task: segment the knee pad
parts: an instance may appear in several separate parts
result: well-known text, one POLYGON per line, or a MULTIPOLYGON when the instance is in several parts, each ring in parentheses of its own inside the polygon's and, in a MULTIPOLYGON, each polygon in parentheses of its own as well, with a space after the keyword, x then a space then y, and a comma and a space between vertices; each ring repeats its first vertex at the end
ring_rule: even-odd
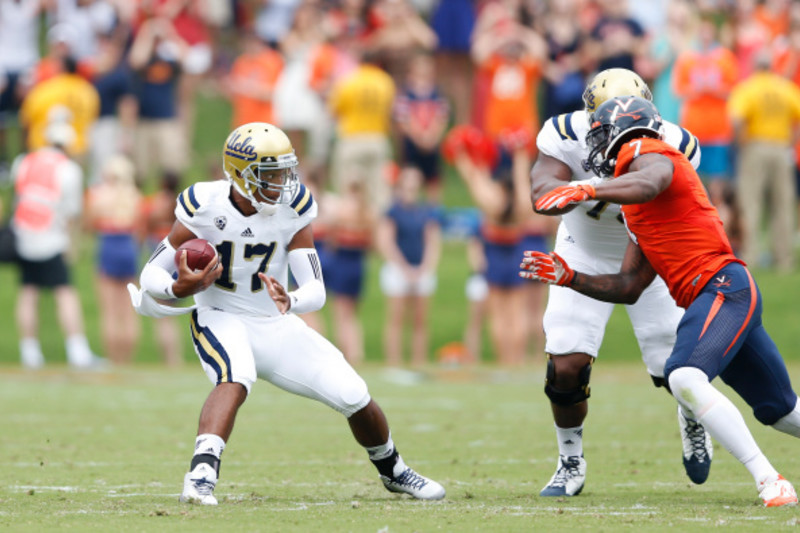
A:
POLYGON ((592 366, 592 362, 588 363, 579 371, 578 378, 579 384, 578 388, 571 390, 561 390, 554 387, 553 384, 556 376, 555 367, 552 357, 548 353, 545 386, 545 393, 554 405, 569 406, 577 404, 587 400, 590 396, 590 390, 589 383, 592 366))

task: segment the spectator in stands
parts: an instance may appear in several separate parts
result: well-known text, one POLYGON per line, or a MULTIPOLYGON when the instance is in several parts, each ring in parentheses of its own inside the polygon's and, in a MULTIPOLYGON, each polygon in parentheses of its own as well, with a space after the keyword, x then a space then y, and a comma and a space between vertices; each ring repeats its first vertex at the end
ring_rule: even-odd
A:
POLYGON ((419 168, 424 176, 426 196, 429 201, 436 203, 440 202, 441 186, 441 169, 440 146, 447 127, 450 115, 448 102, 439 91, 436 82, 435 64, 431 55, 419 54, 409 62, 406 80, 395 103, 394 114, 395 123, 400 136, 402 148, 400 159, 400 164, 419 168))
POLYGON ((282 40, 291 27, 295 12, 302 0, 263 0, 256 3, 260 5, 255 14, 255 19, 253 22, 255 32, 260 39, 265 42, 276 48, 282 40))
POLYGON ((386 297, 387 309, 384 339, 386 362, 393 367, 403 363, 403 331, 410 318, 411 340, 411 365, 420 366, 429 363, 428 329, 429 325, 428 314, 430 299, 436 288, 436 273, 441 251, 441 228, 438 208, 422 199, 421 195, 423 176, 419 169, 406 166, 398 173, 394 203, 378 223, 376 243, 385 262, 380 273, 380 285, 386 297))
POLYGON ((90 155, 90 183, 99 183, 101 172, 108 160, 118 154, 132 155, 134 139, 133 132, 136 123, 137 105, 130 67, 124 57, 126 36, 122 31, 98 36, 98 52, 93 61, 93 74, 92 81, 100 100, 99 115, 91 130, 89 151, 90 155))
POLYGON ((476 16, 476 3, 471 0, 439 0, 436 4, 431 19, 432 27, 437 37, 437 47, 435 52, 437 80, 452 103, 454 110, 455 123, 461 124, 469 122, 471 109, 471 90, 473 82, 473 66, 470 54, 471 42, 476 16))
MULTIPOLYGON (((798 16, 792 20, 787 37, 783 42, 782 46, 777 47, 775 55, 773 59, 773 70, 793 82, 795 86, 800 87, 800 16, 798 16)), ((800 138, 795 139, 794 150, 794 170, 797 195, 796 199, 797 205, 797 212, 796 219, 800 228, 800 138)), ((800 14, 800 3, 794 4, 796 12, 800 14)))
POLYGON ((140 323, 138 315, 126 300, 128 293, 126 285, 134 280, 138 272, 139 240, 141 233, 141 195, 135 184, 135 170, 132 164, 124 155, 114 155, 105 161, 99 181, 88 190, 85 218, 87 226, 97 234, 97 275, 96 282, 99 304, 102 338, 106 355, 114 365, 131 364, 140 334, 140 323))
POLYGON ((187 46, 176 32, 171 22, 164 18, 151 18, 142 22, 131 46, 129 57, 129 63, 134 72, 139 110, 134 153, 134 161, 139 174, 137 181, 141 185, 151 172, 152 167, 181 174, 188 162, 188 144, 180 121, 178 105, 178 85, 181 74, 181 64, 187 46))
POLYGON ((67 363, 74 368, 88 368, 96 365, 101 361, 93 355, 84 332, 83 315, 78 293, 71 284, 67 258, 74 244, 71 235, 75 228, 75 222, 82 210, 82 169, 67 154, 67 147, 74 143, 75 131, 67 122, 60 121, 47 124, 43 133, 45 145, 20 158, 12 170, 15 189, 15 207, 12 222, 15 234, 21 277, 21 287, 17 297, 16 316, 19 330, 21 363, 25 368, 38 368, 44 365, 45 359, 38 338, 38 312, 39 294, 42 289, 52 289, 55 299, 57 316, 65 337, 67 363))
POLYGON ((380 56, 381 62, 397 84, 401 83, 407 70, 409 60, 421 52, 431 52, 435 49, 438 39, 435 32, 420 15, 409 0, 375 0, 370 11, 370 18, 376 26, 364 41, 365 48, 372 50, 380 56))
POLYGON ((25 97, 20 112, 20 120, 27 133, 27 150, 34 151, 47 145, 45 132, 50 122, 67 120, 75 133, 67 150, 72 157, 82 160, 87 155, 89 132, 99 113, 99 97, 97 91, 88 80, 77 74, 77 63, 69 56, 60 58, 63 71, 35 85, 25 97))
POLYGON ((355 180, 366 184, 368 194, 380 212, 389 206, 391 195, 386 177, 386 168, 391 156, 390 136, 391 128, 391 117, 396 89, 392 78, 378 65, 376 55, 370 51, 365 51, 357 69, 337 82, 332 89, 329 99, 329 107, 337 123, 337 134, 332 163, 332 177, 335 191, 344 191, 349 180, 355 180))
POLYGON ((786 156, 800 131, 800 89, 790 81, 770 71, 771 57, 765 49, 756 56, 756 70, 752 75, 735 86, 728 102, 728 109, 733 123, 739 158, 737 182, 738 195, 744 226, 744 239, 741 256, 744 261, 753 266, 760 264, 761 218, 767 213, 770 225, 774 266, 781 272, 791 272, 794 266, 794 239, 796 200, 795 182, 791 160, 786 156))
POLYGON ((92 77, 91 59, 87 58, 81 61, 76 60, 73 43, 78 39, 77 30, 68 24, 62 23, 51 26, 48 30, 46 36, 46 55, 38 61, 28 82, 30 87, 64 72, 65 59, 76 64, 75 69, 76 73, 88 80, 92 77))
POLYGON ((326 29, 322 12, 315 2, 306 0, 297 7, 292 26, 280 42, 280 49, 286 62, 275 89, 275 97, 276 123, 289 137, 300 161, 299 171, 303 176, 308 173, 306 166, 306 155, 316 122, 320 120, 330 120, 323 111, 325 106, 320 94, 311 85, 312 64, 317 47, 326 39, 326 29))
POLYGON ((275 116, 273 103, 275 87, 283 69, 284 62, 281 54, 268 46, 254 32, 246 32, 241 39, 242 53, 235 60, 228 76, 221 88, 232 101, 232 127, 235 128, 243 124, 256 121, 275 123, 275 116))
POLYGON ((487 80, 488 92, 482 124, 484 130, 494 142, 499 143, 502 137, 508 133, 523 130, 534 139, 539 128, 538 109, 536 103, 536 96, 544 65, 546 46, 544 40, 534 31, 514 21, 509 21, 483 33, 474 40, 472 51, 473 58, 487 80))
POLYGON ((366 194, 365 184, 355 181, 350 181, 343 192, 330 204, 326 206, 328 213, 326 222, 327 238, 325 245, 328 265, 324 271, 326 286, 332 297, 332 319, 335 343, 341 350, 352 366, 364 360, 365 353, 363 329, 358 314, 363 294, 367 270, 368 255, 373 247, 373 238, 378 219, 370 198, 366 194))
POLYGON ((708 187, 710 199, 714 205, 722 204, 726 189, 730 187, 732 178, 730 147, 734 133, 726 109, 728 95, 738 79, 736 60, 732 52, 719 43, 717 26, 712 14, 706 13, 700 15, 695 46, 682 52, 677 58, 673 73, 673 90, 682 100, 680 125, 694 134, 698 140, 702 151, 702 158, 697 171, 708 187))
POLYGON ((186 44, 181 61, 182 72, 178 83, 178 115, 187 141, 190 146, 193 138, 196 108, 196 93, 202 82, 212 67, 214 56, 210 31, 206 22, 207 1, 203 0, 155 0, 159 5, 156 14, 170 20, 176 34, 186 44))
POLYGON ((117 21, 116 1, 96 0, 42 0, 48 5, 50 18, 54 24, 71 28, 72 32, 70 40, 71 54, 78 63, 91 63, 92 58, 98 53, 98 35, 106 34, 112 30, 117 21))
POLYGON ((654 80, 652 84, 653 100, 663 119, 675 123, 679 122, 681 101, 672 90, 672 82, 675 62, 678 56, 690 45, 695 19, 693 15, 692 8, 685 0, 675 0, 670 2, 667 7, 666 24, 661 31, 653 35, 648 64, 649 72, 641 72, 646 78, 654 80))
POLYGON ((7 136, 10 124, 16 120, 24 91, 34 68, 39 60, 39 18, 42 8, 41 0, 16 0, 0 2, 0 175, 6 175, 10 163, 11 155, 8 150, 9 143, 7 136))
POLYGON ((590 35, 591 39, 587 51, 592 55, 596 64, 595 71, 601 71, 611 68, 623 68, 636 71, 636 64, 638 57, 646 55, 645 31, 641 24, 629 15, 627 0, 600 0, 601 16, 592 29, 590 35))
MULTIPOLYGON (((526 338, 529 330, 527 314, 519 311, 526 308, 524 286, 520 282, 516 267, 522 252, 522 222, 530 212, 530 203, 527 197, 530 189, 528 173, 531 165, 523 165, 524 160, 530 162, 530 156, 525 148, 516 149, 509 164, 497 167, 495 158, 470 148, 470 141, 453 143, 453 161, 459 175, 466 185, 474 202, 483 214, 483 224, 481 232, 486 260, 486 278, 488 285, 487 312, 492 347, 498 362, 506 366, 519 366, 524 363, 526 338)), ((444 142, 448 148, 457 137, 455 128, 444 142)), ((479 137, 481 132, 476 132, 468 137, 479 137)), ((483 146, 488 140, 479 142, 483 146)))
POLYGON ((486 278, 487 262, 481 234, 482 220, 478 217, 467 238, 466 246, 467 262, 470 272, 465 288, 465 294, 467 301, 467 318, 465 322, 463 338, 466 355, 464 363, 477 363, 481 361, 481 357, 483 342, 483 332, 487 314, 487 304, 489 288, 486 278))
POLYGON ((545 22, 541 23, 541 29, 547 45, 547 65, 544 71, 545 83, 545 94, 544 98, 545 116, 555 116, 574 111, 583 105, 582 96, 585 85, 585 71, 586 55, 585 46, 586 38, 576 17, 577 5, 575 0, 549 0, 548 10, 543 18, 545 22))

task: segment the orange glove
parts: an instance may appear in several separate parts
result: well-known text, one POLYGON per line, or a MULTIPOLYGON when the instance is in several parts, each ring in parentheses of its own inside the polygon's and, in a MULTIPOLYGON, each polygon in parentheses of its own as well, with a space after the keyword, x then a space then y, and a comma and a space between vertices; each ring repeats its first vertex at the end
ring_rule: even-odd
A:
POLYGON ((535 205, 535 210, 540 213, 546 214, 551 210, 559 210, 595 198, 596 194, 594 186, 584 183, 570 184, 557 187, 548 193, 539 198, 535 205))
POLYGON ((522 278, 535 280, 550 284, 569 287, 574 280, 576 274, 559 255, 554 252, 548 254, 536 251, 525 251, 519 274, 522 278))

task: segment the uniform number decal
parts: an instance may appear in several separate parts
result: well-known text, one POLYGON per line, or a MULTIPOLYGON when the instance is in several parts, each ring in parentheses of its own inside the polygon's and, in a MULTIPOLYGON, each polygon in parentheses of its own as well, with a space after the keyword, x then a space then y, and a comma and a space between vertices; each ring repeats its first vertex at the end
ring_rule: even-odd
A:
POLYGON ((609 202, 602 201, 598 201, 595 205, 591 210, 587 211, 587 215, 592 218, 597 220, 605 209, 607 208, 609 202))
POLYGON ((637 158, 640 154, 642 143, 641 139, 637 140, 635 140, 629 143, 629 146, 634 147, 634 152, 633 159, 637 158))
MULTIPOLYGON (((600 216, 607 207, 609 202, 602 201, 598 201, 592 209, 586 212, 587 216, 599 221, 600 216)), ((621 213, 619 213, 616 218, 621 223, 623 223, 623 218, 621 213)))
MULTIPOLYGON (((266 272, 276 249, 277 243, 273 242, 267 245, 262 243, 245 245, 243 256, 246 261, 253 261, 261 257, 261 259, 251 277, 251 284, 250 291, 257 292, 264 288, 263 283, 258 276, 258 272, 266 272)), ((215 281, 215 285, 226 290, 235 291, 237 285, 232 279, 232 269, 234 249, 234 243, 231 241, 224 241, 216 246, 223 269, 220 278, 215 281)))

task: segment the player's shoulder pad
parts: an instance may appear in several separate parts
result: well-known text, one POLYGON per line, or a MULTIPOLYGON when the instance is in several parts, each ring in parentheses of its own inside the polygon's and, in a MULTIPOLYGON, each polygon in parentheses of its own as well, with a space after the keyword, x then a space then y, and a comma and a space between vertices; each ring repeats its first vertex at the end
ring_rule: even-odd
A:
POLYGON ((664 141, 671 145, 685 155, 691 162, 699 152, 699 142, 693 134, 684 128, 665 120, 664 125, 664 141))
POLYGON ((228 186, 227 182, 220 181, 198 182, 185 189, 178 195, 176 205, 176 215, 184 215, 189 218, 193 218, 201 210, 203 206, 208 204, 215 193, 217 191, 228 186))
POLYGON ((547 126, 552 126, 552 127, 562 141, 579 141, 578 134, 577 134, 573 125, 573 118, 577 112, 573 112, 555 116, 549 119, 547 126))
POLYGON ((198 199, 197 188, 197 183, 187 188, 178 195, 177 202, 178 208, 182 209, 184 214, 190 218, 194 217, 201 206, 200 200, 198 199))
POLYGON ((296 194, 294 199, 290 203, 290 207, 296 212, 298 216, 302 216, 308 212, 316 203, 309 189, 305 185, 301 183, 296 194))

